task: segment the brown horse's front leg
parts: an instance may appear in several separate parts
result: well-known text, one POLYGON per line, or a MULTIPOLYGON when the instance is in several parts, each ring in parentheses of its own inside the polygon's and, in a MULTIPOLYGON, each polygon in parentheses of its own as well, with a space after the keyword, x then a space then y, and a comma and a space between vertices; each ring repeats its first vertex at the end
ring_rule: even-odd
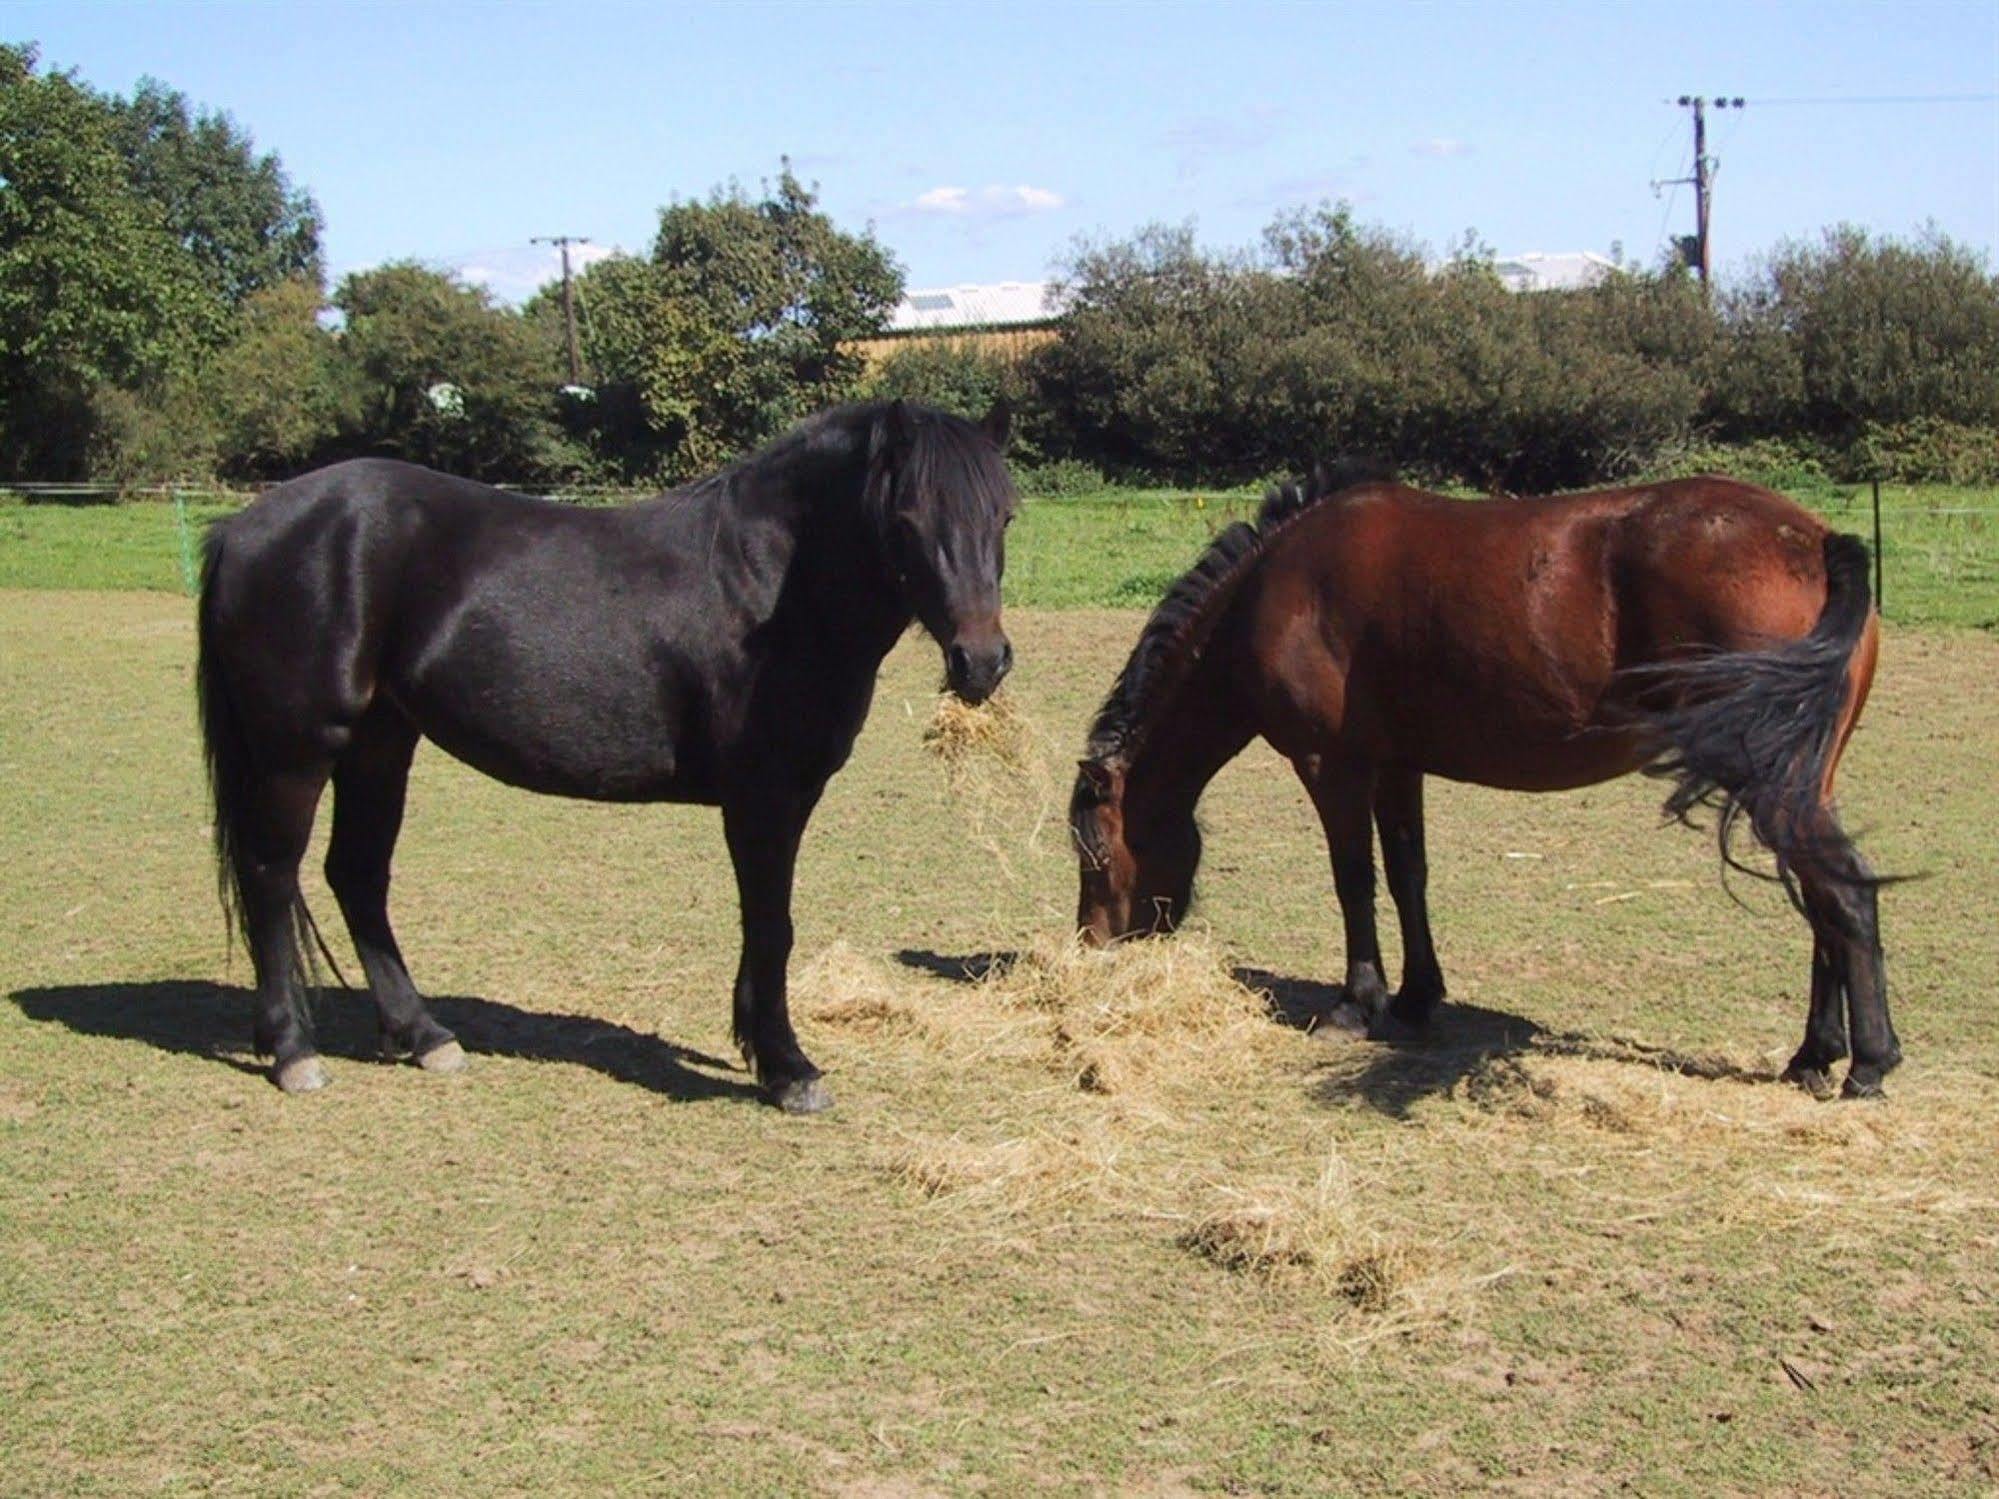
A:
POLYGON ((808 1114, 831 1108, 832 1099, 819 1070, 802 1051, 788 1016, 786 969, 792 945, 791 897, 794 868, 803 829, 817 798, 816 790, 807 795, 750 794, 725 802, 723 811, 725 834, 737 877, 744 942, 734 992, 734 1036, 770 1101, 787 1113, 808 1114))
POLYGON ((1416 1030, 1426 1025, 1447 991, 1433 943, 1427 911, 1427 869, 1421 771, 1387 766, 1380 775, 1374 809, 1381 840, 1387 884, 1397 910, 1403 950, 1402 985, 1388 1011, 1393 1020, 1416 1030))
POLYGON ((1326 834, 1336 893, 1344 922, 1346 957, 1345 997, 1338 1023, 1372 1032, 1385 1012, 1388 1002, 1374 908, 1375 884, 1372 814, 1376 768, 1364 762, 1329 761, 1313 755, 1293 763, 1318 811, 1326 834))

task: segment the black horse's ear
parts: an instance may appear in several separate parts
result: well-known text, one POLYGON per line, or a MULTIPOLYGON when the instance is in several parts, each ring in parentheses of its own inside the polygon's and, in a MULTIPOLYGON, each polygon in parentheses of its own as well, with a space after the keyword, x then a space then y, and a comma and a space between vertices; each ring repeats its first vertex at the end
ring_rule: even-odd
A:
POLYGON ((1005 395, 997 396, 993 406, 980 424, 983 432, 996 447, 1004 450, 1009 440, 1012 422, 1011 406, 1005 395))
POLYGON ((914 419, 905 401, 898 397, 888 405, 877 422, 873 437, 873 445, 876 456, 892 455, 907 451, 914 441, 914 419))
POLYGON ((1100 761, 1085 758, 1078 761, 1078 767, 1082 778, 1098 798, 1106 798, 1112 793, 1113 779, 1110 768, 1100 761))

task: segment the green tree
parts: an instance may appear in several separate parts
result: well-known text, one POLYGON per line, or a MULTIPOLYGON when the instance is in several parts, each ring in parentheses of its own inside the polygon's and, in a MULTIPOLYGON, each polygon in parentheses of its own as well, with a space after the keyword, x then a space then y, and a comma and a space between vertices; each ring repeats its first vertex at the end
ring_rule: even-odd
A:
POLYGON ((348 276, 336 292, 335 303, 347 320, 338 344, 355 402, 347 444, 355 450, 397 456, 470 477, 505 480, 559 477, 573 462, 554 420, 555 391, 561 379, 558 346, 537 324, 494 304, 486 290, 465 285, 449 274, 404 261, 348 276))
POLYGON ((317 284, 321 278, 319 209, 309 194, 293 187, 275 153, 258 153, 250 137, 225 113, 194 110, 185 95, 149 77, 139 84, 130 99, 109 99, 113 139, 125 158, 134 191, 159 207, 166 228, 194 258, 218 304, 232 312, 258 291, 302 278, 317 284))
POLYGON ((193 260, 169 231, 159 208, 133 189, 106 104, 67 72, 37 73, 34 48, 0 46, 0 471, 19 476, 70 477, 81 471, 91 447, 96 395, 104 387, 135 387, 164 379, 194 358, 204 291, 193 260))
MULTIPOLYGON (((585 358, 600 391, 595 433, 605 455, 629 471, 686 476, 706 471, 766 439, 809 411, 854 394, 865 366, 850 343, 879 333, 901 292, 901 270, 873 234, 844 232, 818 207, 816 192, 798 181, 786 161, 776 182, 754 200, 733 184, 698 202, 676 203, 663 209, 649 258, 617 258, 594 265, 581 281, 585 358)), ((543 294, 529 308, 531 319, 552 328, 560 315, 553 294, 543 294)))

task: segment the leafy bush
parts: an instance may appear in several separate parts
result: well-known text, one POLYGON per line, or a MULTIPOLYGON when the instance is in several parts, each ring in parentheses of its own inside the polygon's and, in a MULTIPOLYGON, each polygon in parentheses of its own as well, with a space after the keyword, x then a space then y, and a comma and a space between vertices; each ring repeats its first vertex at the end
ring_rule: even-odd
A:
POLYGON ((1017 487, 1022 494, 1038 498, 1071 498, 1096 493, 1109 487, 1109 481, 1103 473, 1090 464, 1074 459, 1058 459, 1036 464, 1014 463, 1013 472, 1017 487))
POLYGON ((1937 482, 1961 485, 1999 485, 1999 429, 1966 425, 1940 418, 1918 418, 1901 423, 1867 423, 1845 454, 1849 478, 1879 478, 1901 482, 1937 482))

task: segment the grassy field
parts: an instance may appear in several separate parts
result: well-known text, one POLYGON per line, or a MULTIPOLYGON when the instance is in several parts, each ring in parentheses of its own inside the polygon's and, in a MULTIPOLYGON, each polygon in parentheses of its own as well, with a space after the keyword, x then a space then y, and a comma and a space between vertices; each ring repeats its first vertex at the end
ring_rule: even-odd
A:
MULTIPOLYGON (((1260 496, 1244 491, 1197 494, 1164 490, 1113 490, 1084 497, 1028 500, 1010 537, 1008 598, 1016 606, 1066 609, 1086 606, 1149 607, 1210 536, 1230 520, 1254 513, 1260 496)), ((105 506, 28 505, 0 498, 0 588, 182 589, 185 552, 202 524, 234 503, 209 497, 188 504, 184 523, 171 504, 155 501, 105 506)), ((1999 631, 1999 492, 1943 486, 1884 486, 1885 613, 1893 623, 1954 625, 1999 631)), ((1870 498, 1864 488, 1825 486, 1798 495, 1839 527, 1871 538, 1870 498)))
MULTIPOLYGON (((1883 897, 1896 1015, 1909 1057, 1883 1106, 1819 1104, 1769 1080, 1801 1032, 1809 941, 1773 890, 1720 884, 1705 840, 1655 828, 1656 788, 1636 780, 1561 797, 1432 790, 1433 900, 1452 997, 1430 1042, 1401 1051, 1228 1007, 1223 962, 1309 1019, 1341 961, 1322 840, 1289 773, 1260 749, 1224 773, 1205 805, 1204 935, 1172 949, 1186 1013, 1089 1011, 1129 968, 1083 969, 1062 1009, 1018 975, 967 983, 979 954, 1047 948, 1070 920, 1075 874, 1052 812, 1085 721, 1138 627, 1134 611, 1016 609, 1014 701, 1039 731, 1040 780, 966 809, 919 746, 937 672, 934 648, 912 638, 889 661, 871 725, 810 830, 800 874, 796 1009, 840 1107, 804 1122, 759 1107, 726 1055, 736 917, 713 813, 571 804, 509 792, 425 747, 398 865, 397 918, 415 972, 477 1057, 457 1079, 374 1063, 364 1000, 333 992, 321 1004, 334 1087, 285 1100, 252 1069, 242 954, 225 962, 193 735, 190 609, 170 592, 2 591, 0 611, 0 1492, 24 1494, 1234 1492, 1966 1493, 1998 1483, 1999 1016, 1985 978, 1997 967, 1999 642, 1979 632, 1890 629, 1872 708, 1847 760, 1846 806, 1880 866, 1928 875, 1883 897)), ((1069 601, 1176 564, 1213 509, 1124 501, 1028 511, 1013 577, 1023 599, 1069 601), (1056 544, 1055 525, 1099 527, 1090 546, 1056 544)), ((13 587, 52 574, 172 590, 178 569, 158 511, 3 512, 0 563, 13 587)), ((308 894, 343 954, 316 872, 308 894)))

